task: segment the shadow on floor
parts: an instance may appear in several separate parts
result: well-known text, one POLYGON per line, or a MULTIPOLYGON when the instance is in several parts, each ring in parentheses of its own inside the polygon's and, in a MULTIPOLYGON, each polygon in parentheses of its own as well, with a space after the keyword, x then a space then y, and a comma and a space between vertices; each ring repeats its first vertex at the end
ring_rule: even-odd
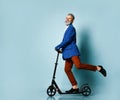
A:
POLYGON ((54 97, 49 97, 45 100, 88 100, 92 99, 91 96, 87 96, 87 97, 80 95, 76 94, 78 95, 62 95, 54 97))

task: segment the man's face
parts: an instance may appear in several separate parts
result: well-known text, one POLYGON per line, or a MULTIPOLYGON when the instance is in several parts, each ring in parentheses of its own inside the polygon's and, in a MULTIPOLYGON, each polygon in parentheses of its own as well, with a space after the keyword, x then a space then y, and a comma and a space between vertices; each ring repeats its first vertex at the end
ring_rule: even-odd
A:
POLYGON ((67 15, 66 18, 65 22, 67 26, 72 23, 73 23, 73 17, 69 15, 67 15))

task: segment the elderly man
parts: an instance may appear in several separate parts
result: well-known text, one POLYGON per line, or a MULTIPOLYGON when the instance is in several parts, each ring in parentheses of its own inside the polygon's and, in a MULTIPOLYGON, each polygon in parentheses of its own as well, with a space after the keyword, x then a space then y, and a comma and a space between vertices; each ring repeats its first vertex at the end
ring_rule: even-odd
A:
POLYGON ((97 66, 86 64, 81 63, 80 58, 80 54, 78 48, 76 44, 76 31, 73 25, 72 24, 75 18, 73 14, 69 13, 66 17, 65 24, 66 22, 66 28, 63 39, 61 43, 55 47, 55 50, 58 52, 62 53, 62 56, 65 61, 65 71, 72 85, 72 88, 69 90, 65 92, 68 93, 77 93, 79 91, 78 87, 77 82, 71 70, 73 66, 73 64, 77 67, 75 68, 89 70, 94 71, 98 71, 104 76, 108 75, 106 74, 106 70, 101 66, 99 65, 97 66))

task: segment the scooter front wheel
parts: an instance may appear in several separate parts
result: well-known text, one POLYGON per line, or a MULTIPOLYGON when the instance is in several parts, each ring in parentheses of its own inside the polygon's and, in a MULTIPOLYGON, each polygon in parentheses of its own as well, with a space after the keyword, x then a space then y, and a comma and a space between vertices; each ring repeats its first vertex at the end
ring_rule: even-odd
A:
POLYGON ((89 86, 84 86, 81 90, 82 94, 85 96, 89 96, 91 94, 91 90, 89 86))
POLYGON ((48 87, 47 92, 48 96, 54 96, 56 93, 56 88, 52 85, 48 87))

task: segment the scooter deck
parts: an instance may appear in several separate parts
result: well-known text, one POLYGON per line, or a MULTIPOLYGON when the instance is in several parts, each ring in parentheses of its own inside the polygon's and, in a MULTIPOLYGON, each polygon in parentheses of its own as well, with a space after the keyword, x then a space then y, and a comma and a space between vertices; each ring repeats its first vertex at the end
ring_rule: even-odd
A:
POLYGON ((72 93, 60 92, 62 93, 57 92, 60 94, 81 94, 83 92, 78 92, 72 93))

